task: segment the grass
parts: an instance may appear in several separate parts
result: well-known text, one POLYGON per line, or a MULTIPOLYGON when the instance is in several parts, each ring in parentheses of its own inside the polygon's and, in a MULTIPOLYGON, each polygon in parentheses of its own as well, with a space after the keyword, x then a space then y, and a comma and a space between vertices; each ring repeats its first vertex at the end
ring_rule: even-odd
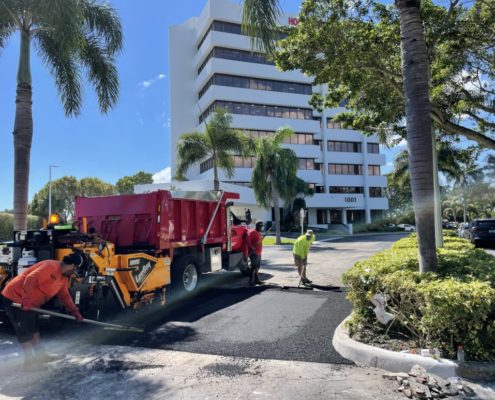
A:
MULTIPOLYGON (((266 246, 271 246, 275 245, 276 238, 274 237, 276 236, 268 236, 263 239, 263 245, 266 246)), ((289 245, 294 243, 296 239, 292 238, 283 237, 281 238, 282 242, 282 245, 289 245)))

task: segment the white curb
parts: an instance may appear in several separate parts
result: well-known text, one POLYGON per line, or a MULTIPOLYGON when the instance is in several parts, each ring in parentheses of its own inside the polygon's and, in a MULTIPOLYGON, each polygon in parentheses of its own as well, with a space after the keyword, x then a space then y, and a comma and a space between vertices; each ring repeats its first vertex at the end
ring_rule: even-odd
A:
POLYGON ((414 365, 419 365, 426 369, 427 372, 434 374, 446 379, 456 375, 457 364, 450 360, 442 359, 438 360, 414 354, 410 354, 400 353, 379 348, 364 344, 351 339, 344 325, 349 316, 339 325, 335 331, 332 341, 334 347, 340 355, 354 362, 359 365, 380 368, 392 372, 409 372, 414 365))

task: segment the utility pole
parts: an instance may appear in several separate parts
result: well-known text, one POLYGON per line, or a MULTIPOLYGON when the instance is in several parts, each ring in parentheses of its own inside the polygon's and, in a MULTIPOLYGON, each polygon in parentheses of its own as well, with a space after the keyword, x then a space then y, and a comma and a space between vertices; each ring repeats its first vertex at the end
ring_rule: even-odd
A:
POLYGON ((52 168, 56 168, 59 166, 55 165, 49 165, 49 193, 48 197, 49 207, 48 220, 49 218, 52 213, 51 196, 52 198, 51 188, 52 172, 52 168))

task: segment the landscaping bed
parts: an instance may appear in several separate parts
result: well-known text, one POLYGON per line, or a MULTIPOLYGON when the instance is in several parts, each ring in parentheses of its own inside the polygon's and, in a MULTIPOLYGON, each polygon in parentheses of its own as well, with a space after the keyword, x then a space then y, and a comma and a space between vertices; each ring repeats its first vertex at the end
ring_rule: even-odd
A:
POLYGON ((419 274, 419 267, 416 235, 413 234, 393 244, 392 248, 376 254, 369 259, 356 263, 354 267, 343 275, 343 282, 349 286, 349 299, 354 305, 353 313, 348 323, 349 332, 354 339, 374 346, 396 351, 407 351, 420 353, 420 349, 438 349, 442 357, 456 359, 458 349, 463 348, 466 361, 495 361, 495 258, 482 250, 476 249, 466 240, 446 235, 444 248, 438 250, 438 271, 434 273, 419 274), (385 311, 395 317, 393 321, 383 325, 378 322, 371 300, 377 293, 386 299, 385 311))

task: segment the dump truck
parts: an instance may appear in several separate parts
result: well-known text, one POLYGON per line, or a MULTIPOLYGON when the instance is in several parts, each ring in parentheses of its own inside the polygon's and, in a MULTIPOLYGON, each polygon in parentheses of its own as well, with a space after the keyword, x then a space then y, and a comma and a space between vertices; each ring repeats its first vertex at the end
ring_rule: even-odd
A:
POLYGON ((11 276, 43 259, 60 259, 74 250, 80 253, 83 260, 70 284, 74 301, 82 311, 98 317, 100 309, 110 302, 122 309, 135 309, 158 302, 163 306, 172 295, 192 294, 196 291, 203 274, 226 270, 239 270, 246 275, 249 269, 246 238, 249 220, 241 219, 232 213, 231 208, 239 194, 220 191, 194 192, 179 192, 161 190, 151 193, 95 197, 79 197, 75 199, 75 226, 61 227, 52 223, 46 229, 14 232, 14 242, 8 244, 12 251, 12 263, 3 267, 11 276))

